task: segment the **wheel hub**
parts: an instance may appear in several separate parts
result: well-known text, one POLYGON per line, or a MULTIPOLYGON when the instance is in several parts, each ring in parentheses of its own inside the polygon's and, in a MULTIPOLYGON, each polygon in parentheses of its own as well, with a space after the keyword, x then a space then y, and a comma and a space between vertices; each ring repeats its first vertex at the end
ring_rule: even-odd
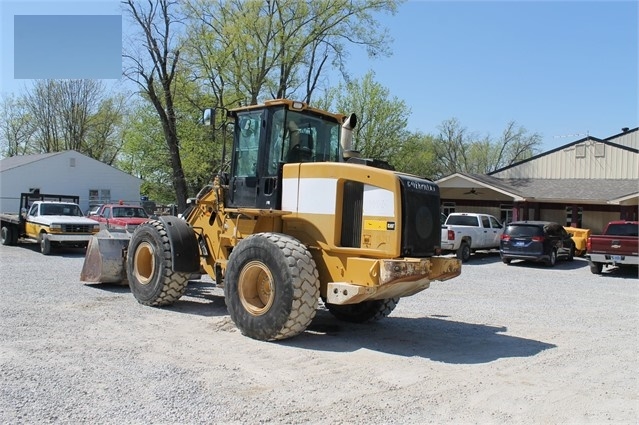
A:
POLYGON ((155 263, 154 248, 149 242, 142 242, 136 249, 134 257, 134 275, 140 284, 145 285, 150 283, 155 271, 155 263))
POLYGON ((251 261, 244 266, 239 276, 238 291, 241 302, 247 312, 254 316, 258 316, 266 313, 271 308, 275 296, 273 278, 267 266, 263 263, 259 261, 251 261))

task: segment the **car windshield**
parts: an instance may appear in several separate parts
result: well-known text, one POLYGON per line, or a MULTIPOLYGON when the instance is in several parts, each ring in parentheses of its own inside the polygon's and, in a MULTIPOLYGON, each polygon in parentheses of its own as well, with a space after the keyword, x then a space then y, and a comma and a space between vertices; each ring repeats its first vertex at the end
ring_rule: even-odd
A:
POLYGON ((446 225, 457 225, 468 226, 479 227, 478 219, 474 216, 458 216, 452 215, 447 218, 446 225))
POLYGON ((606 233, 609 235, 622 236, 638 236, 639 225, 635 224, 629 223, 622 224, 611 224, 609 225, 606 233))
POLYGON ((125 207, 113 207, 113 217, 141 218, 148 218, 147 214, 143 208, 125 207))
POLYGON ((512 237, 530 237, 537 236, 541 235, 541 230, 538 226, 524 225, 509 225, 506 229, 506 234, 512 237))
POLYGON ((40 211, 41 215, 53 215, 76 216, 83 216, 81 209, 77 205, 67 204, 42 204, 40 211))

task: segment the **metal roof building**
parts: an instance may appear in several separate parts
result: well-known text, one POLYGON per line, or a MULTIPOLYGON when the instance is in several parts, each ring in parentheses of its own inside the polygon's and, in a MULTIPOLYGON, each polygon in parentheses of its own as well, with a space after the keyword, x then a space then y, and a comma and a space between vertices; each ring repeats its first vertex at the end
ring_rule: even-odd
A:
POLYGON ((575 227, 589 228, 596 232, 600 231, 608 221, 616 219, 637 219, 639 202, 639 128, 625 129, 620 133, 605 139, 587 137, 495 171, 487 175, 456 173, 438 180, 441 192, 443 212, 485 212, 500 217, 503 221, 524 220, 548 220, 575 227))

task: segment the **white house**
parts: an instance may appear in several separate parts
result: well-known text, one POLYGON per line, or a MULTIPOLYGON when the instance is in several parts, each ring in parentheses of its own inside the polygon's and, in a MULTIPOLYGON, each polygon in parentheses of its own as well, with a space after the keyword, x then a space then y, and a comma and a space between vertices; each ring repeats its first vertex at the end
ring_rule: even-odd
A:
POLYGON ((42 194, 70 195, 79 196, 80 206, 85 213, 92 206, 103 203, 122 201, 126 203, 140 204, 140 188, 143 180, 75 151, 70 151, 8 157, 0 160, 0 212, 18 212, 21 193, 38 190, 42 194))

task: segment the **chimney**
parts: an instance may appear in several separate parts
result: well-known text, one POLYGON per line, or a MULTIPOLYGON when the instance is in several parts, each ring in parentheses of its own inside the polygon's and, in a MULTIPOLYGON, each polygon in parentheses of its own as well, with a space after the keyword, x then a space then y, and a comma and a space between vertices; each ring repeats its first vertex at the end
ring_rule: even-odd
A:
POLYGON ((622 129, 622 133, 623 131, 624 133, 629 131, 629 127, 623 127, 622 129))

